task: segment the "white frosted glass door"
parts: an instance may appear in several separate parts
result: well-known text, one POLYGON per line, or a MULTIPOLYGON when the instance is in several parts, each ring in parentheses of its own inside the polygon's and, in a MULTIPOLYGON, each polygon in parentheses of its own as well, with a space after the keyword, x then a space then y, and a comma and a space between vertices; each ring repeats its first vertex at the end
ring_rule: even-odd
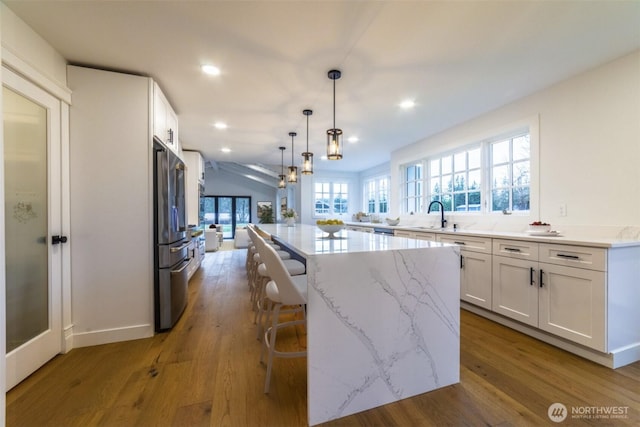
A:
POLYGON ((59 130, 60 113, 59 102, 41 90, 16 76, 3 69, 4 181, 5 200, 6 322, 7 388, 11 387, 38 368, 61 350, 60 299, 60 249, 51 245, 51 229, 59 218, 60 191, 53 183, 60 185, 59 152, 60 141, 59 130))
POLYGON ((47 112, 45 108, 23 97, 10 89, 4 88, 5 192, 6 294, 7 353, 14 350, 48 329, 48 251, 47 238, 48 234, 47 177, 47 112))

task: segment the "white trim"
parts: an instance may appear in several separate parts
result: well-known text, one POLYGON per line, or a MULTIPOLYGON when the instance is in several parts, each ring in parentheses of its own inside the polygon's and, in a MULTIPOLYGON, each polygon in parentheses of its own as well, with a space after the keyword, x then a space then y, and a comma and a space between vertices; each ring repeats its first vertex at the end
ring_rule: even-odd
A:
POLYGON ((154 327, 150 324, 143 324, 141 325, 136 325, 119 328, 115 328, 99 330, 76 334, 72 334, 73 343, 74 347, 84 347, 139 339, 152 337, 154 334, 154 327))
POLYGON ((2 46, 2 51, 1 55, 2 59, 2 64, 16 73, 21 75, 30 81, 57 98, 68 104, 71 104, 71 90, 41 73, 35 68, 12 52, 12 51, 5 46, 2 46))

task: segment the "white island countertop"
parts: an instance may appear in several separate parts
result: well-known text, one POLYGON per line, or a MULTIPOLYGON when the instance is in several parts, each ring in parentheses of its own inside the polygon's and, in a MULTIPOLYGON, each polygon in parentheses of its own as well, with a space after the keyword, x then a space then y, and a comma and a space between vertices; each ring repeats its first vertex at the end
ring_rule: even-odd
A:
POLYGON ((458 246, 406 238, 343 230, 332 239, 315 226, 298 224, 292 228, 282 225, 258 225, 277 242, 306 259, 307 275, 307 400, 309 425, 314 425, 447 386, 459 382, 460 330, 459 320, 460 304, 460 250, 458 246))
POLYGON ((356 232, 344 229, 335 234, 335 238, 329 238, 327 233, 312 225, 301 224, 291 227, 282 224, 261 224, 257 227, 275 237, 304 257, 323 254, 340 253, 372 252, 450 246, 449 244, 430 241, 426 241, 388 235, 356 232))

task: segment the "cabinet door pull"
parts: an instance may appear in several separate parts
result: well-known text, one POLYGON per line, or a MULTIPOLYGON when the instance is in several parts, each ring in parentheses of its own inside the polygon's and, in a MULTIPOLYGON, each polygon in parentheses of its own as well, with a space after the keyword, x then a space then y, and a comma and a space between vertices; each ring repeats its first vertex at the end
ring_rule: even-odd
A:
POLYGON ((464 267, 464 259, 463 255, 460 255, 460 269, 463 269, 464 267))
POLYGON ((540 288, 542 288, 544 284, 543 281, 543 271, 544 270, 540 269, 539 274, 539 284, 540 288))
POLYGON ((533 285, 534 283, 534 277, 535 271, 533 267, 530 267, 530 285, 533 285))
POLYGON ((464 242, 454 241, 455 244, 461 245, 465 245, 466 243, 464 242))
POLYGON ((522 251, 518 248, 515 248, 505 247, 504 250, 510 252, 516 252, 518 253, 522 251))
POLYGON ((174 141, 173 142, 173 137, 174 133, 172 129, 168 129, 168 141, 169 143, 173 143, 174 141))
POLYGON ((581 258, 578 256, 565 254, 559 253, 556 256, 561 258, 574 260, 578 260, 581 258))

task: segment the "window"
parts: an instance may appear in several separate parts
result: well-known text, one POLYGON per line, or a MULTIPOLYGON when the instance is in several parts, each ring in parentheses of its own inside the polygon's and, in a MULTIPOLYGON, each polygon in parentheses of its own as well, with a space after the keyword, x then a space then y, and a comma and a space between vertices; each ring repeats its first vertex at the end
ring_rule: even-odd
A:
MULTIPOLYGON (((452 212, 481 211, 481 145, 428 160, 429 170, 428 184, 430 201, 440 201, 443 205, 445 211, 452 212)), ((434 210, 439 211, 439 206, 434 210)))
POLYGON ((491 163, 491 211, 528 211, 530 207, 530 180, 531 170, 530 137, 529 132, 490 143, 491 163))
MULTIPOLYGON (((405 165, 402 170, 402 209, 404 214, 426 212, 427 205, 423 206, 423 199, 429 202, 438 201, 442 203, 445 211, 450 213, 473 212, 496 212, 511 211, 525 213, 530 211, 532 198, 537 200, 537 190, 531 189, 532 153, 532 131, 534 143, 537 147, 537 130, 529 125, 526 130, 520 129, 450 152, 438 155, 405 165), (422 184, 427 188, 423 193, 422 184)), ((371 195, 376 190, 368 182, 365 191, 370 209, 375 202, 371 195)), ((439 211, 440 207, 435 204, 432 210, 439 211)))
POLYGON ((365 200, 366 205, 365 212, 374 214, 377 213, 388 213, 389 193, 389 186, 390 178, 387 176, 376 178, 366 181, 364 186, 365 200))
POLYGON ((404 212, 409 213, 417 213, 422 211, 422 197, 423 193, 422 188, 423 182, 422 180, 423 176, 422 172, 423 166, 421 162, 413 164, 405 166, 404 170, 403 195, 403 204, 404 212))
POLYGON ((348 212, 348 184, 344 183, 316 182, 314 185, 314 211, 315 215, 324 216, 335 214, 343 214, 348 212))

